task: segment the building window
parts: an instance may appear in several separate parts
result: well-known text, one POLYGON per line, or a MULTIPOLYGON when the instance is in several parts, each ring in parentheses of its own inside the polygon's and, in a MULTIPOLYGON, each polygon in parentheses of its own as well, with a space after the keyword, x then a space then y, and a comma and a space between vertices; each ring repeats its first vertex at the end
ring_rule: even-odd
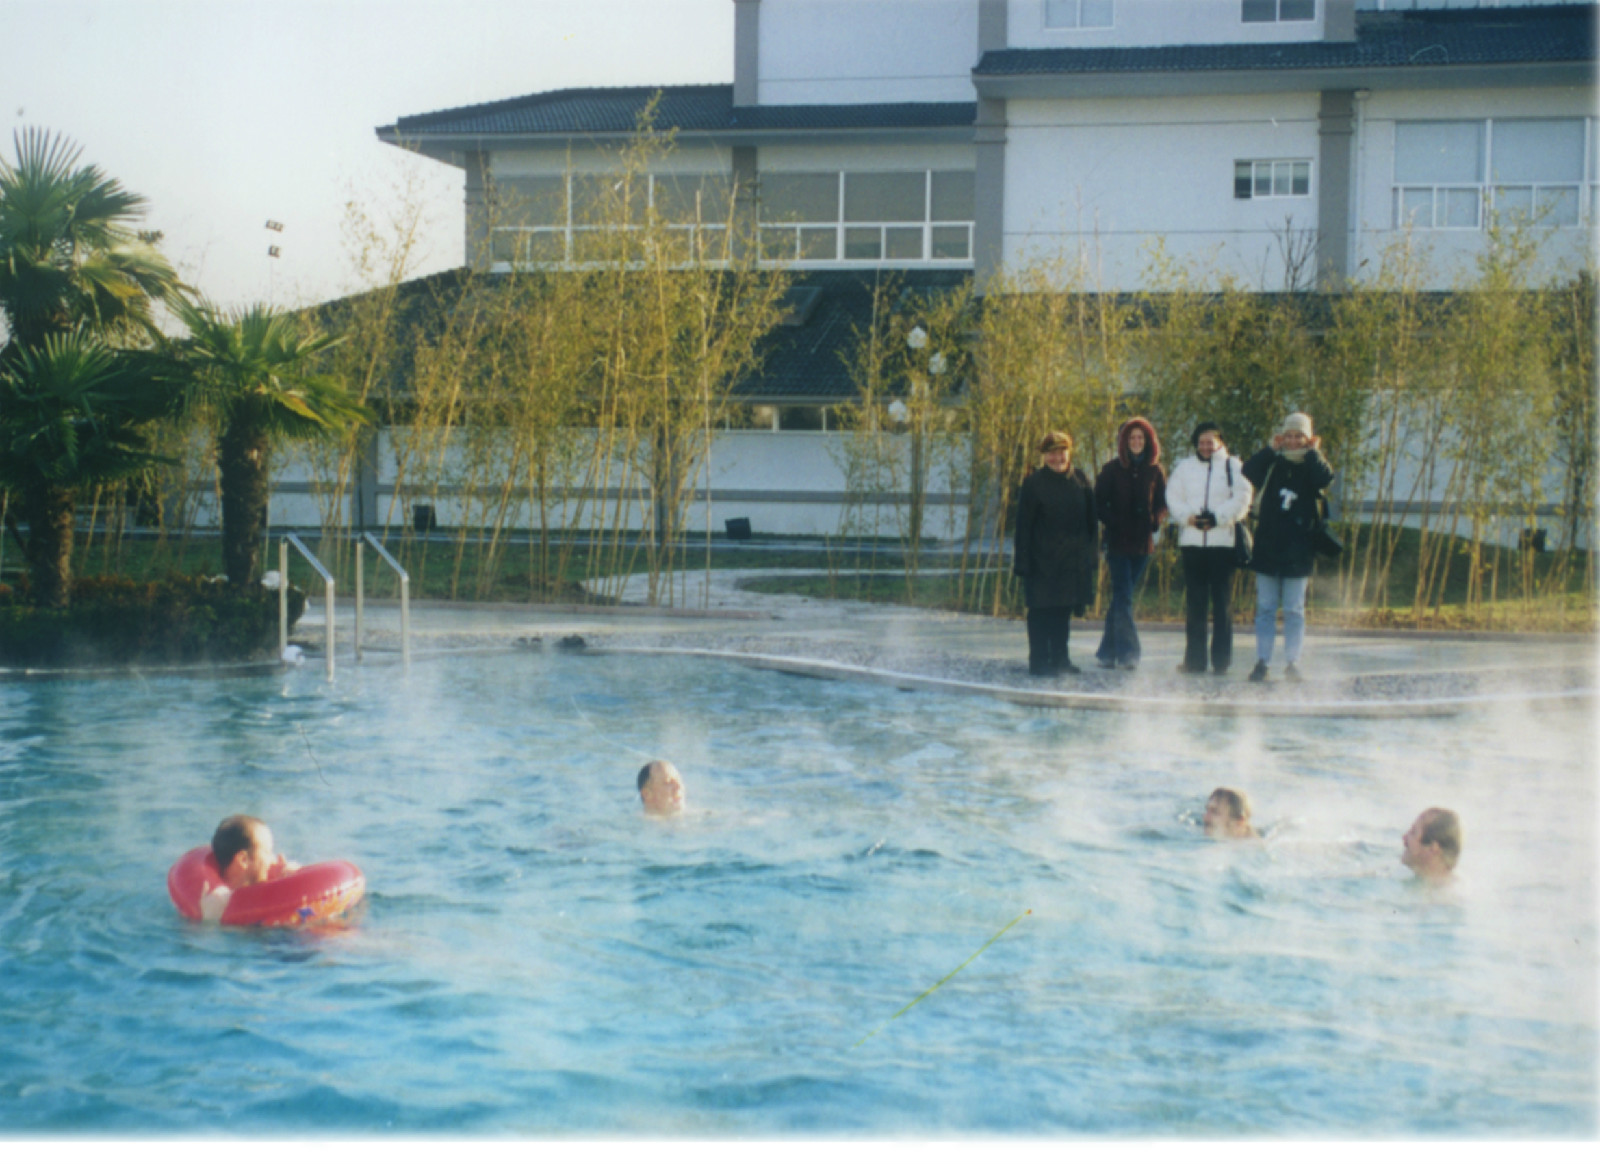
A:
POLYGON ((1393 207, 1393 224, 1397 228, 1477 230, 1485 225, 1485 207, 1505 216, 1526 218, 1551 227, 1576 227, 1586 218, 1593 222, 1596 212, 1593 120, 1574 119, 1492 119, 1480 121, 1399 122, 1396 126, 1393 207), (1585 176, 1590 190, 1585 200, 1585 176))
POLYGON ((1315 15, 1315 0, 1242 0, 1241 17, 1244 23, 1268 23, 1313 20, 1315 15))
POLYGON ((764 173, 761 178, 759 219, 762 255, 769 260, 803 264, 959 262, 971 261, 975 195, 972 171, 863 171, 808 173, 764 173))
POLYGON ((1234 195, 1235 199, 1251 199, 1310 196, 1310 159, 1298 160, 1266 159, 1262 160, 1236 160, 1235 165, 1235 178, 1234 195))
POLYGON ((652 174, 622 190, 615 175, 599 174, 510 178, 494 184, 494 201, 499 222, 491 234, 491 255, 495 263, 543 265, 605 261, 606 235, 616 224, 639 225, 650 211, 667 227, 684 262, 725 260, 733 186, 729 174, 652 174))
POLYGON ((1113 0, 1044 0, 1044 27, 1051 30, 1062 30, 1113 27, 1113 0))

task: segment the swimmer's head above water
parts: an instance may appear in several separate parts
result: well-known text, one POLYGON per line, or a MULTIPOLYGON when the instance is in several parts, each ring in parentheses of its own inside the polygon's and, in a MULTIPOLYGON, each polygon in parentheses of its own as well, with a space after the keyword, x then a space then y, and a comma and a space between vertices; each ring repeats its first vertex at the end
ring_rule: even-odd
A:
POLYGON ((669 816, 682 812, 685 801, 683 782, 681 776, 670 761, 655 760, 640 768, 637 777, 638 789, 645 812, 657 816, 669 816))
POLYGON ((1203 827, 1206 834, 1214 839, 1252 839, 1260 836, 1251 823, 1251 807, 1248 798, 1240 792, 1226 787, 1218 787, 1208 798, 1203 817, 1203 827))
POLYGON ((1462 845, 1462 830, 1459 818, 1453 811, 1436 807, 1425 810, 1402 838, 1402 862, 1420 878, 1431 881, 1443 881, 1450 878, 1459 859, 1462 845))
POLYGON ((271 829, 260 819, 246 815, 234 815, 222 821, 214 833, 212 841, 213 857, 226 885, 235 888, 252 885, 266 880, 278 860, 271 829))

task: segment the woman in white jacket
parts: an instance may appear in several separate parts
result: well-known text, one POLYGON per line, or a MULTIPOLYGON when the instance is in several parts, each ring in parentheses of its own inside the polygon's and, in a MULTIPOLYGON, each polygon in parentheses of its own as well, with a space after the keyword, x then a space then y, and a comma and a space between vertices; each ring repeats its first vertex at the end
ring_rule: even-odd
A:
POLYGON ((1178 671, 1201 675, 1207 668, 1206 626, 1208 609, 1213 620, 1209 662, 1218 675, 1227 672, 1232 660, 1232 628, 1229 598, 1235 563, 1235 525, 1248 515, 1253 490, 1238 460, 1227 453, 1217 424, 1203 421, 1193 432, 1192 441, 1196 454, 1177 465, 1167 482, 1166 498, 1170 520, 1178 527, 1186 596, 1186 652, 1178 671))

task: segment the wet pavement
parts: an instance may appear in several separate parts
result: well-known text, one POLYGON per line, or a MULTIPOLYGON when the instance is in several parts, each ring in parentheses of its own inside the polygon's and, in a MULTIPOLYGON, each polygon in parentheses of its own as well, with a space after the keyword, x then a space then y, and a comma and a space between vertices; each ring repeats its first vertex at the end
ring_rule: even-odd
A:
MULTIPOLYGON (((1300 665, 1303 683, 1287 683, 1277 667, 1265 685, 1246 681, 1255 656, 1253 631, 1236 627, 1234 664, 1227 675, 1180 675, 1184 636, 1178 624, 1142 625, 1143 657, 1137 671, 1102 670, 1092 658, 1101 634, 1098 621, 1074 621, 1070 652, 1081 673, 1045 679, 1028 675, 1025 634, 1021 621, 854 602, 765 595, 738 589, 739 578, 782 572, 715 571, 708 586, 703 572, 683 581, 672 608, 646 607, 643 577, 630 579, 621 606, 591 607, 420 602, 411 606, 411 657, 417 661, 438 653, 526 650, 689 654, 812 676, 959 692, 1031 705, 1106 709, 1167 708, 1222 715, 1399 717, 1453 713, 1472 706, 1528 701, 1596 702, 1596 639, 1584 636, 1340 631, 1311 627, 1300 665)), ((362 666, 399 660, 399 605, 373 602, 364 606, 362 666)), ((322 653, 325 627, 320 603, 312 601, 294 636, 311 666, 322 653)), ((336 667, 356 664, 353 602, 336 605, 336 667)))

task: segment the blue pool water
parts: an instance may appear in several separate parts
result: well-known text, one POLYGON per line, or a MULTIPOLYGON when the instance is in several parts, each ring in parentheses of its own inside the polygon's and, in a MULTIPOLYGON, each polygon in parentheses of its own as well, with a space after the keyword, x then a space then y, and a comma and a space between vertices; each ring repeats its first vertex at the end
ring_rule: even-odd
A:
POLYGON ((343 672, 331 691, 314 668, 266 678, 131 678, 0 683, 0 1132, 758 1135, 954 1133, 1138 1135, 1592 1135, 1596 1130, 1595 781, 1587 707, 1553 706, 1408 722, 1257 721, 1028 710, 995 702, 809 680, 703 661, 523 653, 343 672), (367 872, 371 898, 355 927, 325 934, 245 933, 184 923, 165 897, 165 869, 227 813, 259 813, 294 859, 351 858, 367 872), (1462 875, 1448 891, 1423 890, 1397 864, 1401 832, 1430 804, 1455 807, 1467 825, 1462 875), (1220 783, 1247 789, 1270 836, 1261 847, 1205 843, 1195 825, 1205 794, 1220 783), (644 754, 672 757, 686 776, 691 812, 675 823, 642 820, 632 782, 644 754), (889 1018, 1026 909, 1022 921, 947 984, 897 1020, 889 1018))

